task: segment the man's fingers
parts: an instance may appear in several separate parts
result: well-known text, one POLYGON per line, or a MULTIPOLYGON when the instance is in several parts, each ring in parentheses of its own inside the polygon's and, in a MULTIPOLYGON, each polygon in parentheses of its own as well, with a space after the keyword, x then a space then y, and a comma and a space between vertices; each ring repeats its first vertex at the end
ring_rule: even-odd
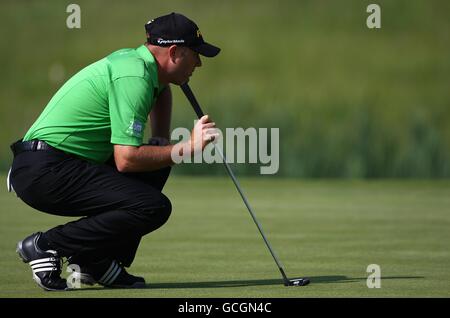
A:
POLYGON ((210 123, 206 123, 203 125, 203 129, 211 128, 215 127, 215 123, 213 122, 208 122, 210 123))
POLYGON ((200 120, 201 123, 206 123, 210 121, 209 118, 209 116, 207 115, 205 115, 201 117, 200 120))
POLYGON ((218 129, 209 129, 205 132, 204 136, 204 140, 208 141, 212 141, 217 140, 220 136, 220 135, 217 130, 218 129))
POLYGON ((219 134, 215 134, 211 135, 211 136, 210 140, 213 141, 218 140, 220 136, 219 134))
POLYGON ((219 134, 218 129, 214 128, 208 128, 210 129, 205 129, 204 132, 205 135, 217 135, 219 134))
POLYGON ((216 140, 220 137, 220 134, 217 128, 215 128, 215 122, 211 122, 209 116, 207 115, 203 115, 196 124, 195 131, 197 131, 201 137, 202 143, 203 144, 202 148, 204 148, 206 144, 207 144, 216 140))

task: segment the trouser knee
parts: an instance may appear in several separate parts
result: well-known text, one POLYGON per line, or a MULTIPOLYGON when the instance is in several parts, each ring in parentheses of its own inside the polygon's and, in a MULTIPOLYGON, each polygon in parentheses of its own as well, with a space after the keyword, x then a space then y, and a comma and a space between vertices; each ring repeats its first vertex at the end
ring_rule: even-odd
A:
POLYGON ((162 193, 156 205, 154 201, 148 203, 147 207, 140 211, 144 219, 144 223, 142 225, 142 235, 149 233, 157 229, 163 225, 167 222, 171 214, 172 206, 170 200, 164 195, 162 193))
POLYGON ((159 210, 158 214, 160 222, 160 226, 164 225, 168 220, 171 214, 172 210, 172 206, 171 202, 166 196, 162 194, 162 204, 159 210))

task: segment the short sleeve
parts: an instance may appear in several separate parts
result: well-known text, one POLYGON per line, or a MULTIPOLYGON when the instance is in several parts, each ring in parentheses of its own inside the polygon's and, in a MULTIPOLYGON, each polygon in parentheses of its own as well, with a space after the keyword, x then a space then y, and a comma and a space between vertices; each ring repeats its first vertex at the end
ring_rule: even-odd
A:
POLYGON ((111 123, 111 144, 117 144, 139 146, 143 144, 144 131, 149 113, 151 108, 154 90, 153 86, 143 78, 130 76, 131 77, 121 77, 112 81, 109 91, 109 108, 111 123))

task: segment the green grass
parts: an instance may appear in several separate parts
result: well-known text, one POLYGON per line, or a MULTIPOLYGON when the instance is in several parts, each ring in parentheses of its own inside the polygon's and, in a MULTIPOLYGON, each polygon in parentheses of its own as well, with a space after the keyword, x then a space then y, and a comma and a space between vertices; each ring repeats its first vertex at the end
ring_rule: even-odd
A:
POLYGON ((241 183, 270 241, 284 265, 289 276, 309 276, 313 282, 308 286, 300 288, 286 288, 281 285, 280 275, 248 213, 229 179, 220 177, 208 178, 174 177, 168 181, 166 192, 173 202, 173 215, 164 227, 144 238, 130 272, 144 276, 148 282, 148 288, 140 290, 113 290, 97 287, 62 293, 43 292, 32 280, 30 268, 18 260, 15 251, 15 242, 34 231, 43 230, 70 220, 34 211, 13 195, 6 193, 3 186, 0 193, 1 254, 0 261, 0 297, 322 297, 450 297, 450 181, 301 181, 266 178, 242 179, 241 183), (381 266, 381 289, 368 289, 366 285, 366 267, 373 263, 381 266))

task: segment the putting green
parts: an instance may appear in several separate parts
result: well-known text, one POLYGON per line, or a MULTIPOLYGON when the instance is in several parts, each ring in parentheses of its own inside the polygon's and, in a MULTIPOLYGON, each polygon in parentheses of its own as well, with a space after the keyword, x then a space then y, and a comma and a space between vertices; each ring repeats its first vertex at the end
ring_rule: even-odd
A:
POLYGON ((0 198, 1 253, 0 262, 0 297, 418 297, 450 297, 450 181, 303 181, 267 178, 240 178, 241 184, 270 242, 277 253, 290 278, 308 276, 312 283, 305 287, 284 287, 274 262, 231 181, 227 177, 199 178, 177 176, 170 179, 165 192, 173 201, 173 212, 170 220, 164 227, 144 238, 130 272, 145 277, 149 288, 138 290, 110 290, 97 286, 71 292, 60 293, 44 292, 31 280, 31 272, 27 265, 21 263, 15 253, 15 242, 34 231, 44 230, 72 219, 52 216, 35 211, 1 187, 0 198), (369 264, 378 264, 381 270, 381 288, 369 289, 366 284, 368 275, 366 271, 369 264))

